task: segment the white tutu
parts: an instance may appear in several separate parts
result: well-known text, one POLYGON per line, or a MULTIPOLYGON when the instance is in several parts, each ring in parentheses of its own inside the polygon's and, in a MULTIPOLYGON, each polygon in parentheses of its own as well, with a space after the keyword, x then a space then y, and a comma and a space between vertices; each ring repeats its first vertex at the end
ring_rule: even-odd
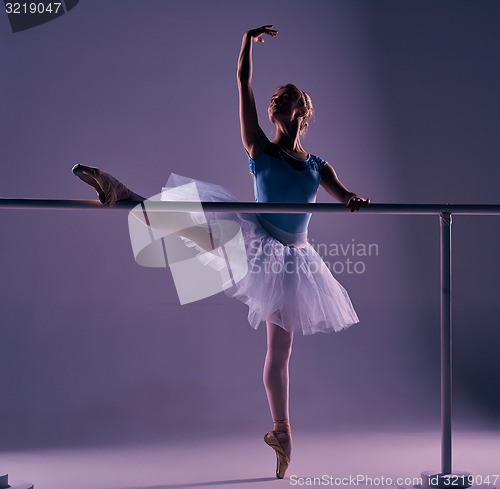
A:
MULTIPOLYGON (((235 223, 240 227, 246 253, 245 273, 240 273, 237 282, 233 276, 237 271, 233 271, 232 282, 223 289, 227 295, 240 300, 249 306, 248 321, 253 328, 257 329, 261 322, 269 320, 288 331, 300 331, 305 335, 321 332, 339 331, 360 322, 346 291, 333 276, 320 256, 307 240, 307 233, 288 233, 273 225, 255 213, 217 212, 191 213, 192 222, 202 224, 205 220, 208 225, 222 221, 235 223)), ((238 202, 234 195, 222 186, 178 175, 172 173, 162 190, 176 197, 161 200, 193 200, 188 184, 195 184, 201 202, 238 202)), ((196 257, 205 264, 220 269, 224 264, 224 258, 208 252, 188 239, 182 238, 185 244, 197 253, 196 257)), ((228 239, 215 232, 220 240, 228 239)), ((136 260, 140 262, 137 251, 136 260)))

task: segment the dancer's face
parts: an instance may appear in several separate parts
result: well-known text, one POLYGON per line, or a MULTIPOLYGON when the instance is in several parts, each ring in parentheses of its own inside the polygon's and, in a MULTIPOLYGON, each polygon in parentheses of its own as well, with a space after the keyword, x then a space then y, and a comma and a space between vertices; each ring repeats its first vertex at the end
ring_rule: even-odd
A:
POLYGON ((300 96, 295 90, 288 88, 278 88, 272 97, 268 109, 268 115, 271 123, 275 124, 278 122, 290 122, 303 115, 303 108, 298 103, 300 96))

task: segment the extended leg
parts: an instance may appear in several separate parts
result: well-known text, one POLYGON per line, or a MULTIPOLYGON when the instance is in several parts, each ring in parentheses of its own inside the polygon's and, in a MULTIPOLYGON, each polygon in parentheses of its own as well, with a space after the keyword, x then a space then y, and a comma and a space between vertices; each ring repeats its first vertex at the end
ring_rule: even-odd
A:
MULTIPOLYGON (((116 178, 98 168, 77 164, 72 169, 73 173, 86 183, 92 186, 98 194, 100 202, 106 205, 111 206, 120 201, 144 202, 147 199, 132 191, 116 178)), ((210 234, 208 228, 201 226, 195 226, 188 212, 180 213, 170 213, 167 219, 154 219, 148 220, 141 214, 135 215, 147 225, 160 230, 169 234, 177 234, 190 239, 199 246, 207 251, 213 251, 218 245, 210 234), (180 227, 184 229, 177 230, 180 227)))
POLYGON ((95 167, 78 164, 71 168, 74 174, 86 183, 93 187, 96 191, 102 204, 110 206, 114 205, 118 201, 126 200, 139 202, 145 200, 145 198, 133 192, 129 189, 113 176, 95 167))

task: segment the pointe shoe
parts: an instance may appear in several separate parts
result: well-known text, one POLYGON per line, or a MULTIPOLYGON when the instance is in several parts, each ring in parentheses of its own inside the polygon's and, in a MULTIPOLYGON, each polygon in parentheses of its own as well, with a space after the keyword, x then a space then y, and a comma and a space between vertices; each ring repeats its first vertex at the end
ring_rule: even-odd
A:
POLYGON ((97 168, 78 164, 72 168, 73 173, 82 180, 93 187, 97 192, 101 203, 108 206, 114 205, 117 201, 129 199, 130 197, 130 190, 114 177, 97 168))
POLYGON ((279 440, 275 431, 271 431, 265 434, 264 439, 265 443, 275 450, 277 459, 276 474, 277 479, 283 479, 286 471, 290 463, 290 458, 286 454, 279 440))

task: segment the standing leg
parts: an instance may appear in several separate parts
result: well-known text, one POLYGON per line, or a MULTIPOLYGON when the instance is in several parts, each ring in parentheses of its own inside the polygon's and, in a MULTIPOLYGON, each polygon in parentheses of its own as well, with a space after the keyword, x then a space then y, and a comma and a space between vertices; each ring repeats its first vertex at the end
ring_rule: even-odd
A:
POLYGON ((280 420, 289 419, 289 360, 291 355, 293 338, 293 333, 290 333, 274 323, 266 321, 267 333, 267 352, 265 360, 263 379, 267 394, 270 409, 273 420, 280 420))
POLYGON ((263 377, 271 413, 274 423, 273 431, 287 457, 290 458, 292 446, 292 441, 289 420, 289 362, 292 349, 293 335, 274 323, 267 321, 267 351, 264 368, 263 377))

